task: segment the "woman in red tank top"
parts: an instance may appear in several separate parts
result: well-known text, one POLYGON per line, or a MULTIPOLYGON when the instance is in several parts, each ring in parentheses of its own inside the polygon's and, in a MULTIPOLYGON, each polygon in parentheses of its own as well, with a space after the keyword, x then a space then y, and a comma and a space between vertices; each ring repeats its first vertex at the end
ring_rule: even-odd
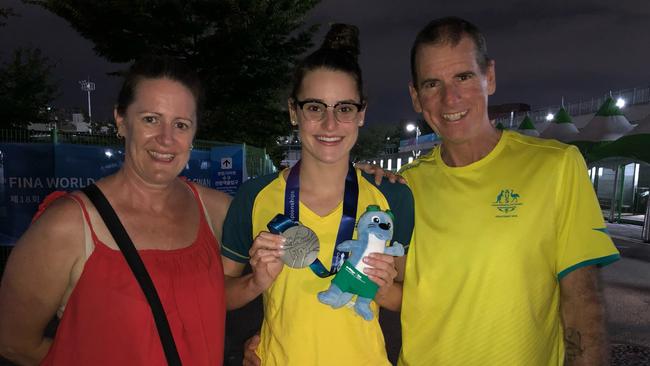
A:
MULTIPOLYGON (((118 172, 97 182, 126 229, 146 267, 161 301, 182 363, 186 365, 222 365, 225 315, 224 280, 218 245, 223 221, 230 200, 227 195, 186 182, 178 177, 188 161, 197 125, 197 109, 200 87, 198 78, 194 72, 173 59, 157 57, 140 60, 131 67, 120 92, 114 114, 119 136, 124 138, 125 162, 118 172)), ((83 193, 75 192, 51 203, 33 223, 16 245, 8 262, 0 291, 0 354, 19 364, 72 365, 165 365, 166 360, 150 307, 139 285, 96 209, 83 193), (53 340, 43 337, 43 331, 54 314, 59 314, 60 324, 53 340)))

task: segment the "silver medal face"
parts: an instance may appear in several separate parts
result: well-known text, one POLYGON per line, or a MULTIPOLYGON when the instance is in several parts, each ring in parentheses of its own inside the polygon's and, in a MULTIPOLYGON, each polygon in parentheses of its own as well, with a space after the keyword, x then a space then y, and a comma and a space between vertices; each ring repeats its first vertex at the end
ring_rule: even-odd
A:
POLYGON ((287 240, 284 244, 284 254, 282 257, 283 262, 290 267, 295 268, 303 268, 308 266, 317 258, 319 251, 319 241, 315 233, 310 229, 302 225, 298 225, 289 228, 280 235, 284 236, 287 240))

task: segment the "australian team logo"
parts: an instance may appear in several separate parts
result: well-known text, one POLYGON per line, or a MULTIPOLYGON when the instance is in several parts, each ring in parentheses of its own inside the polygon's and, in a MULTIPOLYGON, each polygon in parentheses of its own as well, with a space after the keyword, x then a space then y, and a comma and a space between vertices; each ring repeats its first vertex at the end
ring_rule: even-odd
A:
POLYGON ((512 217, 517 216, 516 211, 518 207, 522 205, 521 196, 512 189, 502 189, 497 195, 494 202, 492 206, 496 207, 500 214, 496 217, 512 217))

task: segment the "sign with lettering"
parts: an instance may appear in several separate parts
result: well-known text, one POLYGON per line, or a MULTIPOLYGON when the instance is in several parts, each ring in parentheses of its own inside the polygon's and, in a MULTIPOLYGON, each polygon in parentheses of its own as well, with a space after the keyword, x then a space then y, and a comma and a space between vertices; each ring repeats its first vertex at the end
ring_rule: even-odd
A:
POLYGON ((212 175, 213 187, 223 192, 234 195, 242 183, 245 176, 245 153, 242 145, 231 145, 233 146, 216 147, 211 150, 211 159, 215 164, 215 168, 212 175))
MULTIPOLYGON (((81 189, 105 176, 115 173, 122 165, 124 158, 124 148, 120 146, 110 147, 70 144, 31 143, 27 144, 13 143, 0 143, 0 245, 13 245, 29 225, 40 204, 49 193, 59 190, 70 192, 81 189)), ((245 176, 245 155, 242 145, 215 148, 210 151, 193 150, 185 168, 180 174, 189 180, 234 195, 245 176)))

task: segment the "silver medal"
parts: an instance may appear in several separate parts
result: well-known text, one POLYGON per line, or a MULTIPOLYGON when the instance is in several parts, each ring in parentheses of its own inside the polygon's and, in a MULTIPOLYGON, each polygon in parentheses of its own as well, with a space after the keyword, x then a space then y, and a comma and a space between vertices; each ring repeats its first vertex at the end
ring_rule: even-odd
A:
POLYGON ((280 234, 287 239, 284 245, 284 254, 282 257, 283 262, 290 267, 295 268, 303 268, 309 266, 317 258, 319 251, 319 241, 315 233, 307 227, 302 225, 298 225, 289 228, 280 234))

